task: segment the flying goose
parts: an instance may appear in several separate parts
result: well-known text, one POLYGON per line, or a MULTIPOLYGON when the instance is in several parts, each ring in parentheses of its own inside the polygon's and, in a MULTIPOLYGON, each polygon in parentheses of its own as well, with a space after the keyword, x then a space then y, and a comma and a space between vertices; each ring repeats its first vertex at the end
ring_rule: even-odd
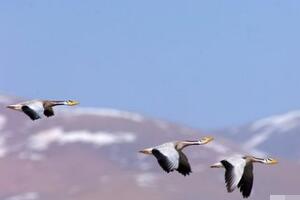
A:
POLYGON ((232 192, 237 186, 245 199, 246 198, 250 196, 253 184, 253 163, 274 164, 278 163, 278 161, 274 159, 270 158, 265 159, 261 158, 257 158, 252 156, 234 156, 224 160, 223 160, 211 166, 211 168, 225 168, 225 179, 226 187, 228 192, 232 192))
POLYGON ((206 144, 213 140, 213 138, 208 136, 196 141, 177 141, 165 143, 158 146, 144 149, 138 152, 142 153, 155 156, 158 162, 162 169, 168 173, 173 171, 175 170, 185 176, 190 174, 192 172, 187 156, 181 151, 186 147, 192 145, 201 145, 206 144))
POLYGON ((63 101, 45 100, 31 100, 33 101, 22 102, 17 104, 9 105, 6 107, 15 110, 20 111, 24 113, 28 116, 33 120, 36 120, 42 117, 43 115, 47 117, 50 117, 54 115, 53 107, 55 106, 62 105, 73 106, 79 104, 79 102, 72 100, 63 101))

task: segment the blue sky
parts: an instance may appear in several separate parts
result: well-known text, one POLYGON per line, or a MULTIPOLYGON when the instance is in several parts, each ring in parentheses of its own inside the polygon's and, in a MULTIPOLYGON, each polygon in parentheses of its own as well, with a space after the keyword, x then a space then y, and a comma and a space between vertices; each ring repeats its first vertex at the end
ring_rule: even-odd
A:
POLYGON ((39 1, 0 1, 0 22, 1 26, 0 37, 0 92, 26 98, 79 99, 82 106, 93 106, 110 107, 138 112, 151 116, 182 123, 199 128, 215 128, 242 124, 262 117, 300 108, 300 63, 299 56, 300 48, 299 1, 173 1, 142 1, 138 0, 118 1, 75 1, 63 1, 59 0, 39 1))

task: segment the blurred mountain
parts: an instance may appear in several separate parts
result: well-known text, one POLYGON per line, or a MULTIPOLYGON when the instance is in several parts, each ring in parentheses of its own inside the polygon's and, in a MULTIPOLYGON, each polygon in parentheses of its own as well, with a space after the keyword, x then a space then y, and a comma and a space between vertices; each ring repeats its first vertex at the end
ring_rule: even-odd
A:
POLYGON ((227 128, 214 132, 225 137, 230 138, 236 142, 240 143, 245 151, 254 152, 257 154, 266 155, 273 155, 271 156, 286 158, 291 160, 300 161, 300 150, 299 146, 300 142, 300 111, 293 111, 284 114, 276 115, 270 117, 264 118, 249 124, 239 127, 227 128))
MULTIPOLYGON (((232 154, 239 153, 244 154, 248 153, 238 142, 245 142, 246 135, 237 140, 228 133, 217 137, 212 143, 202 146, 196 146, 185 149, 191 163, 193 172, 190 176, 185 177, 175 172, 168 174, 162 171, 154 157, 139 154, 138 150, 165 142, 186 139, 192 140, 211 134, 192 129, 181 125, 147 117, 139 114, 111 109, 71 107, 64 108, 59 106, 55 108, 56 116, 46 119, 32 121, 25 115, 5 108, 5 105, 18 102, 23 100, 14 97, 0 96, 0 200, 56 200, 129 199, 160 200, 164 199, 181 200, 207 199, 205 200, 229 199, 234 200, 241 199, 241 195, 237 190, 231 194, 226 193, 224 181, 224 169, 210 169, 209 166, 222 158, 232 154)), ((299 172, 300 164, 293 160, 285 160, 285 156, 281 156, 279 165, 269 166, 255 165, 255 178, 254 187, 251 199, 261 200, 268 199, 270 194, 298 194, 300 177, 299 172)), ((296 133, 289 138, 299 138, 296 133)), ((262 130, 263 126, 257 126, 257 130, 262 130)))

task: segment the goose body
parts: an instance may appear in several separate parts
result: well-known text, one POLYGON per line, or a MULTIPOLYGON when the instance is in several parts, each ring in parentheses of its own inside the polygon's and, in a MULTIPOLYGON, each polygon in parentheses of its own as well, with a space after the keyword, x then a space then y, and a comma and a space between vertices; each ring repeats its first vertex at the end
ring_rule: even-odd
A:
POLYGON ((168 173, 173 171, 175 170, 185 176, 190 174, 192 172, 191 169, 187 156, 182 152, 182 149, 188 146, 193 145, 199 145, 206 144, 214 139, 211 137, 205 137, 197 141, 177 141, 165 143, 158 146, 153 147, 142 150, 139 152, 142 153, 152 155, 156 158, 158 162, 162 169, 168 173))
POLYGON ((7 106, 7 108, 14 109, 12 110, 20 111, 27 115, 30 119, 35 120, 42 118, 43 116, 50 117, 54 115, 53 107, 55 106, 62 105, 73 106, 79 104, 79 102, 71 100, 63 101, 43 100, 31 100, 33 101, 28 101, 15 104, 7 106))
POLYGON ((269 164, 275 164, 279 162, 274 159, 269 158, 265 159, 261 158, 257 158, 252 156, 234 156, 227 159, 221 161, 211 166, 211 168, 225 168, 225 180, 227 191, 230 192, 234 191, 235 188, 239 188, 244 198, 246 198, 250 196, 252 190, 253 182, 253 163, 258 162, 258 163, 269 164))

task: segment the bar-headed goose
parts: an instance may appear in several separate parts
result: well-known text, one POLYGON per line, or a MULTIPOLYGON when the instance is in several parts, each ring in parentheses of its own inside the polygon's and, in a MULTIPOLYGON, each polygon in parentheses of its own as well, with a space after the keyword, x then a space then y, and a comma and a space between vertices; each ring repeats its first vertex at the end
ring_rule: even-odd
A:
POLYGON ((155 156, 158 162, 162 169, 168 173, 173 171, 176 170, 180 173, 185 176, 190 174, 192 171, 187 157, 182 151, 185 147, 193 145, 201 145, 206 144, 213 140, 213 138, 211 137, 205 137, 201 139, 194 141, 177 141, 165 143, 158 146, 144 149, 138 152, 142 153, 155 156))
POLYGON ((270 158, 265 159, 261 158, 257 158, 252 156, 234 156, 224 160, 223 160, 211 166, 211 168, 225 168, 225 179, 226 187, 228 192, 232 192, 237 186, 245 199, 246 198, 250 196, 253 184, 253 163, 274 164, 278 163, 278 161, 274 159, 270 158))
POLYGON ((50 117, 54 115, 53 107, 55 106, 62 105, 73 106, 79 104, 79 102, 72 100, 63 101, 43 100, 34 100, 30 101, 22 102, 20 103, 7 106, 7 108, 23 112, 33 120, 36 120, 42 117, 43 115, 47 117, 50 117))

